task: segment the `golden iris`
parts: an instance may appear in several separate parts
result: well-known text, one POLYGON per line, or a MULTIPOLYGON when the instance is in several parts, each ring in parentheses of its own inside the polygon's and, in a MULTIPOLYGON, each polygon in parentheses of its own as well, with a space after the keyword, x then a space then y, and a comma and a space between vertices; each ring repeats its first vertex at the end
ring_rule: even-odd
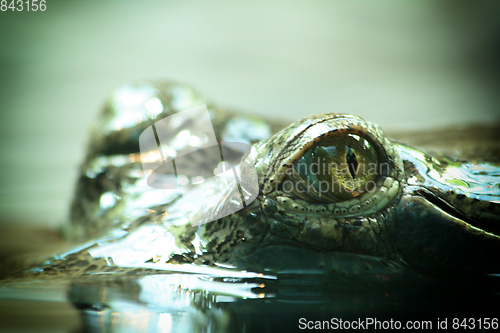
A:
POLYGON ((326 201, 343 201, 357 196, 367 191, 371 191, 376 185, 376 182, 381 172, 376 151, 367 139, 354 134, 337 134, 322 139, 299 158, 295 164, 295 169, 302 177, 305 180, 317 190, 316 194, 326 201))

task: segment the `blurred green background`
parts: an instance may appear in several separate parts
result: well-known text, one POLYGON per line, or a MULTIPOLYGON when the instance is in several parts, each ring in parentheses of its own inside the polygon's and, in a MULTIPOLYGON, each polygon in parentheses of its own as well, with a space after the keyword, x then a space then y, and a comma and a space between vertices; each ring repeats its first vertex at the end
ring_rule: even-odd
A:
POLYGON ((220 104, 258 114, 293 120, 318 112, 344 112, 357 114, 388 129, 410 130, 476 122, 490 122, 499 116, 500 2, 464 1, 264 1, 241 2, 221 1, 157 1, 151 0, 61 1, 47 0, 46 12, 0 12, 0 221, 3 225, 55 227, 65 222, 80 161, 84 153, 89 127, 108 94, 118 85, 148 79, 171 79, 191 84, 220 104))

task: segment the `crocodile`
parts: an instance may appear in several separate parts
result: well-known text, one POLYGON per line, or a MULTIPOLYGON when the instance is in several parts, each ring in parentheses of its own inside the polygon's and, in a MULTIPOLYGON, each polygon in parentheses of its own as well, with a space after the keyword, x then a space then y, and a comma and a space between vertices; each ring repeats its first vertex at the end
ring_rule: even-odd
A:
MULTIPOLYGON (((36 289, 49 282, 69 286, 68 298, 82 313, 84 326, 134 327, 119 314, 128 314, 113 300, 133 299, 138 307, 148 292, 147 303, 156 304, 157 294, 163 299, 158 306, 168 313, 180 331, 203 331, 211 325, 220 331, 297 329, 295 325, 277 320, 284 313, 291 316, 363 317, 385 315, 392 319, 395 307, 402 306, 410 317, 425 307, 434 315, 444 308, 470 315, 470 304, 489 304, 485 300, 498 290, 498 283, 482 277, 497 276, 500 271, 500 140, 481 140, 481 131, 455 129, 441 132, 438 142, 425 142, 427 135, 409 139, 417 146, 404 144, 405 133, 396 135, 401 141, 388 139, 380 127, 355 115, 335 113, 315 114, 291 124, 244 114, 221 108, 189 86, 171 82, 144 82, 119 88, 111 95, 92 130, 86 155, 80 169, 70 213, 70 224, 64 231, 67 238, 77 241, 78 245, 63 253, 12 271, 0 285, 6 290, 36 289), (186 159, 175 159, 177 183, 186 182, 184 192, 167 190, 152 186, 148 179, 152 173, 143 162, 152 155, 141 152, 140 135, 163 119, 206 104, 217 143, 244 143, 250 148, 244 153, 239 146, 221 145, 215 150, 205 150, 186 159), (213 169, 220 162, 237 169, 236 181, 224 182, 213 169), (244 299, 265 298, 262 303, 240 302, 238 307, 225 306, 229 294, 244 299), (179 313, 191 313, 189 326, 179 313), (200 172, 213 177, 190 177, 200 172), (418 149, 419 141, 431 150, 418 149), (207 215, 221 217, 207 221, 207 215)), ((196 131, 197 119, 185 118, 171 129, 170 138, 157 143, 159 150, 173 157, 186 145, 198 150, 207 138, 196 131)), ((142 321, 155 320, 159 331, 162 316, 148 308, 143 308, 149 316, 142 321)), ((477 315, 498 310, 482 307, 477 315)))
MULTIPOLYGON (((71 209, 71 225, 67 232, 70 237, 88 242, 36 269, 37 276, 76 275, 81 277, 90 272, 117 270, 171 268, 178 265, 216 266, 263 272, 277 272, 289 269, 308 269, 381 279, 406 279, 408 272, 426 276, 448 276, 495 273, 500 269, 500 169, 494 147, 487 158, 468 160, 428 152, 387 138, 380 127, 355 115, 332 113, 316 114, 287 126, 281 122, 241 114, 219 107, 187 85, 168 82, 129 85, 116 90, 109 99, 92 131, 88 150, 81 168, 71 209), (257 197, 243 208, 239 199, 252 192, 243 181, 209 187, 211 193, 194 185, 183 196, 177 192, 167 191, 149 186, 139 150, 139 137, 148 127, 164 118, 202 104, 207 105, 217 142, 243 142, 251 146, 239 166, 256 170, 257 197), (221 211, 233 208, 234 213, 208 223, 195 222, 214 207, 221 211), (131 242, 138 244, 139 250, 131 250, 131 242)), ((203 141, 196 133, 182 130, 192 120, 184 119, 162 150, 171 149, 181 133, 186 143, 203 141)), ((214 154, 206 154, 201 161, 189 160, 176 168, 184 170, 208 165, 214 154)), ((218 177, 212 177, 205 182, 218 183, 218 177)))

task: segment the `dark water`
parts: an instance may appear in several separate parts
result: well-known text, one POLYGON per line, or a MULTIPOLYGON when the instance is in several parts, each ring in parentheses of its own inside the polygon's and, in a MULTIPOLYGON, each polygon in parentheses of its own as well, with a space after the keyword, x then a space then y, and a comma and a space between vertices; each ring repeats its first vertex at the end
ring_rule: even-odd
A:
POLYGON ((317 270, 291 270, 267 275, 213 268, 200 269, 196 273, 159 271, 154 275, 137 268, 125 274, 103 273, 89 273, 76 280, 62 279, 27 281, 0 285, 0 302, 4 317, 3 326, 27 331, 40 329, 36 311, 50 323, 48 331, 137 332, 281 332, 300 331, 305 328, 320 327, 326 329, 359 327, 363 331, 374 331, 407 326, 436 329, 445 320, 450 329, 454 323, 461 329, 494 326, 500 312, 499 296, 500 276, 491 275, 460 280, 452 279, 430 280, 417 284, 396 285, 389 277, 381 284, 368 283, 364 285, 358 281, 349 281, 348 277, 317 270), (77 310, 76 314, 66 315, 69 307, 77 310), (6 316, 22 319, 14 323, 10 322, 6 316), (29 304, 40 304, 34 313, 29 304), (46 309, 49 304, 55 309, 47 314, 46 309), (24 301, 24 309, 16 305, 20 300, 24 301))

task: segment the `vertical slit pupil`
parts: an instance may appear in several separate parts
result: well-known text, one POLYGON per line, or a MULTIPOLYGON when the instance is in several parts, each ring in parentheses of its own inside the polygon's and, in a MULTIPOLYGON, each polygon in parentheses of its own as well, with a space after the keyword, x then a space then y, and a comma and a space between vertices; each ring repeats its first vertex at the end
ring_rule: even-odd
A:
POLYGON ((346 160, 350 174, 351 174, 352 178, 355 178, 356 173, 358 166, 358 162, 354 152, 354 150, 347 146, 346 147, 346 160))

